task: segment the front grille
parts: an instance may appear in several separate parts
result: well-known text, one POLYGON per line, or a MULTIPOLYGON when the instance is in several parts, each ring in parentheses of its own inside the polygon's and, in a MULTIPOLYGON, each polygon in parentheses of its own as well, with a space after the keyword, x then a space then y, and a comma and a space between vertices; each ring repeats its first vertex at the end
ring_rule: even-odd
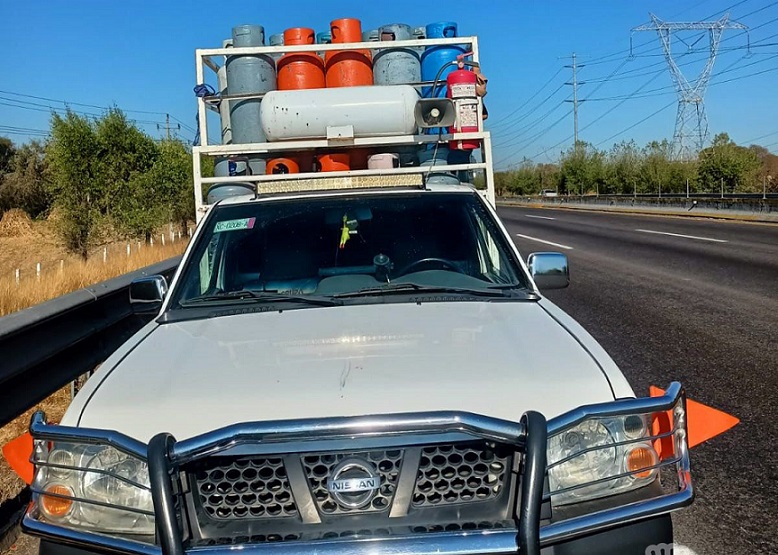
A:
POLYGON ((286 518, 297 516, 298 512, 295 504, 284 464, 281 458, 252 458, 215 458, 197 463, 193 469, 194 479, 194 488, 197 493, 203 510, 212 518, 217 520, 286 518))
POLYGON ((402 446, 395 448, 369 448, 358 451, 335 451, 264 455, 214 456, 189 463, 181 469, 187 480, 187 508, 192 536, 190 546, 232 545, 356 536, 364 537, 452 530, 479 530, 512 519, 513 492, 518 485, 511 480, 516 466, 515 448, 481 440, 422 446, 402 446), (327 485, 337 477, 339 464, 342 471, 339 480, 363 479, 365 468, 381 480, 374 496, 354 504, 362 490, 332 494, 327 485), (353 474, 354 463, 364 472, 353 474))
POLYGON ((383 450, 377 451, 350 453, 326 453, 307 455, 303 457, 303 465, 312 494, 321 512, 325 514, 368 513, 388 510, 392 502, 403 457, 403 450, 383 450), (356 509, 352 509, 340 506, 333 498, 327 488, 327 481, 332 475, 335 467, 347 458, 361 459, 368 462, 374 466, 381 478, 381 486, 378 492, 369 505, 356 509))
POLYGON ((423 448, 412 501, 414 507, 434 506, 443 503, 457 504, 494 499, 500 494, 505 484, 511 454, 507 449, 490 448, 482 444, 459 444, 455 445, 442 445, 423 448))

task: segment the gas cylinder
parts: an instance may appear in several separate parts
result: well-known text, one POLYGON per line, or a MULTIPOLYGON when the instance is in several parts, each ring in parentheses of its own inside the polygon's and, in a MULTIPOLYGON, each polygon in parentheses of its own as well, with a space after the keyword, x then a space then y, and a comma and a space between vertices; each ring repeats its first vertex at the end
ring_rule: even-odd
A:
POLYGON ((316 44, 330 44, 332 41, 332 37, 330 31, 323 31, 325 32, 320 32, 316 34, 316 44))
POLYGON ((324 172, 347 171, 351 170, 349 153, 342 152, 335 153, 323 154, 316 157, 314 164, 316 171, 324 172))
MULTIPOLYGON (((228 56, 226 62, 226 70, 227 90, 230 95, 265 93, 276 88, 275 62, 271 57, 264 55, 241 56, 228 56)), ((259 98, 230 101, 230 119, 233 144, 264 142, 259 116, 261 102, 259 98)), ((257 25, 243 25, 232 28, 233 48, 264 46, 264 27, 257 25)))
POLYGON ((436 166, 444 166, 449 165, 448 157, 449 153, 448 147, 444 146, 440 146, 436 149, 432 149, 420 152, 420 167, 431 168, 425 175, 425 182, 432 184, 460 184, 460 180, 454 173, 447 171, 436 171, 432 168, 436 166))
POLYGON ((266 169, 266 174, 270 175, 273 174, 279 174, 300 173, 300 168, 298 162, 291 158, 276 158, 268 161, 266 169))
MULTIPOLYGON (((476 92, 477 75, 468 69, 461 68, 450 72, 447 77, 447 97, 452 99, 455 106, 456 124, 448 129, 450 133, 460 132, 465 133, 479 131, 477 112, 478 100, 476 92)), ((480 147, 480 140, 456 140, 449 143, 450 148, 458 150, 472 150, 480 147)))
POLYGON ((260 116, 263 132, 269 141, 327 138, 328 127, 352 126, 354 137, 413 135, 417 129, 414 113, 418 97, 415 88, 409 85, 393 85, 389 86, 375 86, 276 91, 268 92, 263 99, 260 116))
MULTIPOLYGON (((253 183, 243 182, 236 183, 230 182, 228 183, 217 183, 209 186, 207 193, 207 204, 213 204, 227 197, 249 194, 253 194, 255 189, 253 183)), ((240 162, 242 170, 236 168, 237 164, 225 158, 218 158, 214 166, 214 175, 217 177, 223 177, 231 175, 245 175, 246 171, 245 162, 240 162)))
MULTIPOLYGON (((438 73, 444 65, 456 60, 459 55, 465 53, 465 47, 458 45, 446 45, 442 46, 427 46, 421 56, 421 76, 423 81, 434 81, 438 73)), ((426 28, 426 39, 457 37, 457 24, 453 22, 430 23, 426 28)), ((441 75, 441 85, 445 85, 445 80, 448 74, 456 68, 452 65, 447 67, 441 75)), ((436 90, 436 97, 446 97, 446 86, 439 86, 436 90)), ((432 87, 424 87, 421 94, 426 98, 432 96, 432 87)))
MULTIPOLYGON (((284 40, 284 36, 281 32, 270 36, 268 40, 269 46, 282 46, 285 44, 284 40)), ((281 54, 272 54, 271 56, 277 61, 281 56, 281 54)))
MULTIPOLYGON (((404 84, 417 83, 421 82, 421 69, 419 53, 411 48, 387 48, 379 51, 374 57, 373 68, 374 84, 379 85, 404 84)), ((381 42, 402 41, 413 39, 411 26, 403 24, 389 24, 379 28, 381 42)))
MULTIPOLYGON (((422 26, 420 27, 414 27, 412 30, 413 40, 423 40, 427 38, 426 33, 426 27, 422 26)), ((426 47, 421 46, 413 48, 419 53, 420 57, 426 47)))
POLYGON ((380 40, 379 35, 379 29, 371 29, 373 30, 364 31, 362 34, 362 42, 377 42, 380 40))
MULTIPOLYGON (((345 50, 343 51, 326 51, 325 56, 325 78, 327 87, 344 87, 373 85, 372 62, 370 52, 366 50, 345 50)), ((341 43, 361 42, 362 37, 360 20, 351 18, 343 18, 331 21, 332 44, 341 43)))
MULTIPOLYGON (((278 72, 278 90, 284 90, 325 88, 324 62, 321 57, 311 52, 301 52, 299 53, 288 53, 282 56, 277 62, 278 72)), ((291 28, 284 31, 284 44, 291 45, 314 44, 315 37, 313 29, 305 28, 291 28)))

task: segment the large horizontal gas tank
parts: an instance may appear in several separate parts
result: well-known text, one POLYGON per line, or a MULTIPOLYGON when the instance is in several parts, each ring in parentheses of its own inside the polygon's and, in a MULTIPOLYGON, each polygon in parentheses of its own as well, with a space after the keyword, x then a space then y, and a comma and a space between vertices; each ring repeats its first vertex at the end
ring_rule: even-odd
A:
POLYGON ((416 133, 417 127, 414 117, 414 108, 419 97, 415 89, 408 85, 369 86, 279 91, 269 91, 262 100, 260 118, 263 131, 269 141, 327 138, 327 127, 353 126, 354 137, 406 135, 416 133))

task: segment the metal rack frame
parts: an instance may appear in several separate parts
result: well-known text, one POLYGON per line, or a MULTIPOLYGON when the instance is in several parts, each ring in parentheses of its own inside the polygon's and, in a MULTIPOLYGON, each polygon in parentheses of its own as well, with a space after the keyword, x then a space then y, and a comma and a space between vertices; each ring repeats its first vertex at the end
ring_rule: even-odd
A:
MULTIPOLYGON (((431 135, 423 134, 391 136, 278 141, 274 142, 234 144, 209 144, 208 133, 207 111, 214 108, 213 97, 198 97, 198 121, 201 139, 201 144, 192 148, 195 206, 198 223, 211 207, 203 202, 203 184, 236 182, 261 184, 268 181, 277 182, 326 177, 350 177, 401 174, 427 174, 431 172, 478 171, 483 172, 487 189, 481 193, 494 207, 495 197, 493 162, 490 133, 483 129, 483 100, 478 97, 478 132, 431 135), (481 161, 474 163, 439 165, 428 167, 421 166, 374 170, 356 170, 332 172, 214 177, 202 177, 202 156, 240 156, 278 152, 378 146, 403 146, 436 143, 445 144, 452 140, 475 140, 481 140, 481 161)), ((195 50, 196 78, 198 85, 206 82, 206 67, 217 75, 227 56, 254 55, 273 55, 304 52, 315 53, 348 50, 365 50, 376 51, 388 48, 415 48, 433 46, 458 45, 469 47, 473 61, 480 62, 477 36, 386 42, 365 42, 351 43, 200 49, 195 50)), ((261 98, 264 94, 231 96, 217 97, 224 101, 232 99, 261 98)), ((429 86, 423 82, 408 84, 416 87, 429 86)))

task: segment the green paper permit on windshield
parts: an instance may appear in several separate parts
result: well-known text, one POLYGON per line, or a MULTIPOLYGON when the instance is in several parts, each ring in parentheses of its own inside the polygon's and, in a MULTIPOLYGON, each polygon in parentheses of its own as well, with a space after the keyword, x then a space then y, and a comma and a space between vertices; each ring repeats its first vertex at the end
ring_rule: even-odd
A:
POLYGON ((252 218, 247 218, 221 221, 216 223, 214 229, 214 233, 238 230, 253 229, 256 220, 253 216, 252 218))

